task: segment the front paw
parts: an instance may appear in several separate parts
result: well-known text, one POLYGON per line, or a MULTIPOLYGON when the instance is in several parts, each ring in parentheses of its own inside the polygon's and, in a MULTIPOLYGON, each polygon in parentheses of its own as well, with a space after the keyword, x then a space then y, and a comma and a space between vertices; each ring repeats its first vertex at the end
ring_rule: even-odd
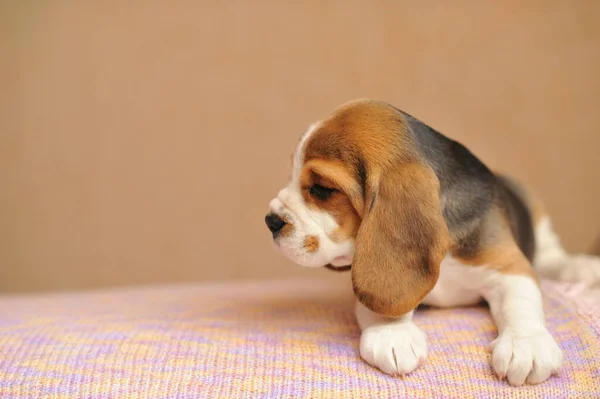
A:
POLYGON ((407 374, 416 369, 427 356, 427 343, 425 334, 413 323, 404 323, 406 324, 384 325, 376 325, 365 329, 362 333, 360 343, 360 352, 361 356, 366 362, 387 374, 395 376, 407 374))
POLYGON ((526 382, 533 385, 538 384, 548 379, 551 375, 559 372, 562 367, 563 359, 563 353, 549 332, 544 327, 533 331, 507 329, 491 344, 492 352, 492 366, 497 375, 503 380, 505 376, 511 385, 516 386, 522 385, 526 382))

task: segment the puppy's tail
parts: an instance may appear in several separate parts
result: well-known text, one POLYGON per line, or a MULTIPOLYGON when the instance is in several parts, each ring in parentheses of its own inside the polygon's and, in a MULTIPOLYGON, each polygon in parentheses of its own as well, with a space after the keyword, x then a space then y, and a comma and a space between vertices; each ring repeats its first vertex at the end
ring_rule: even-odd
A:
POLYGON ((548 216, 540 221, 536 227, 535 233, 536 239, 536 253, 533 264, 537 272, 540 277, 573 283, 584 283, 589 287, 600 287, 600 245, 599 241, 591 254, 581 253, 570 253, 565 250, 561 244, 558 235, 554 232, 548 216))

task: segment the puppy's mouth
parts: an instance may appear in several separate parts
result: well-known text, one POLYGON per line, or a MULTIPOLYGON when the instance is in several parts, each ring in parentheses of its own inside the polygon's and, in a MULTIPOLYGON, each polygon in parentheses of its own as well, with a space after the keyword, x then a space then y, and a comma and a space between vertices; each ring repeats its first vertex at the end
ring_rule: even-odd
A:
POLYGON ((340 272, 348 271, 351 269, 352 265, 340 266, 333 266, 332 264, 329 264, 325 265, 325 269, 326 268, 333 271, 340 272))

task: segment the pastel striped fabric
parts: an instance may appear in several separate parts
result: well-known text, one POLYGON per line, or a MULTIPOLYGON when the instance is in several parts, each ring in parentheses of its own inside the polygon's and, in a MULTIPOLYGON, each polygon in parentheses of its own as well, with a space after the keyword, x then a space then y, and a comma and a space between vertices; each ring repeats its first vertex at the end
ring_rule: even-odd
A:
POLYGON ((493 377, 486 348, 496 331, 485 306, 449 310, 421 309, 415 320, 429 336, 430 357, 417 371, 403 378, 391 378, 365 364, 358 355, 359 332, 353 314, 353 299, 349 286, 332 284, 331 280, 170 286, 121 289, 77 293, 12 296, 0 297, 0 398, 183 398, 461 398, 600 398, 600 302, 584 300, 584 291, 576 286, 543 283, 549 327, 567 354, 564 372, 541 385, 513 388, 493 377))

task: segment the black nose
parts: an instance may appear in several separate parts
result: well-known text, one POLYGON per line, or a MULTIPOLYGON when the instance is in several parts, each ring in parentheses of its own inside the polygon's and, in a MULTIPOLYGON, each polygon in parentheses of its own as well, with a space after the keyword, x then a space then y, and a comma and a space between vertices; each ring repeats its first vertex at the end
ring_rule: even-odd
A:
POLYGON ((266 215, 265 220, 266 224, 269 229, 273 234, 274 238, 281 229, 286 224, 284 220, 282 219, 277 215, 273 213, 271 213, 266 215))

